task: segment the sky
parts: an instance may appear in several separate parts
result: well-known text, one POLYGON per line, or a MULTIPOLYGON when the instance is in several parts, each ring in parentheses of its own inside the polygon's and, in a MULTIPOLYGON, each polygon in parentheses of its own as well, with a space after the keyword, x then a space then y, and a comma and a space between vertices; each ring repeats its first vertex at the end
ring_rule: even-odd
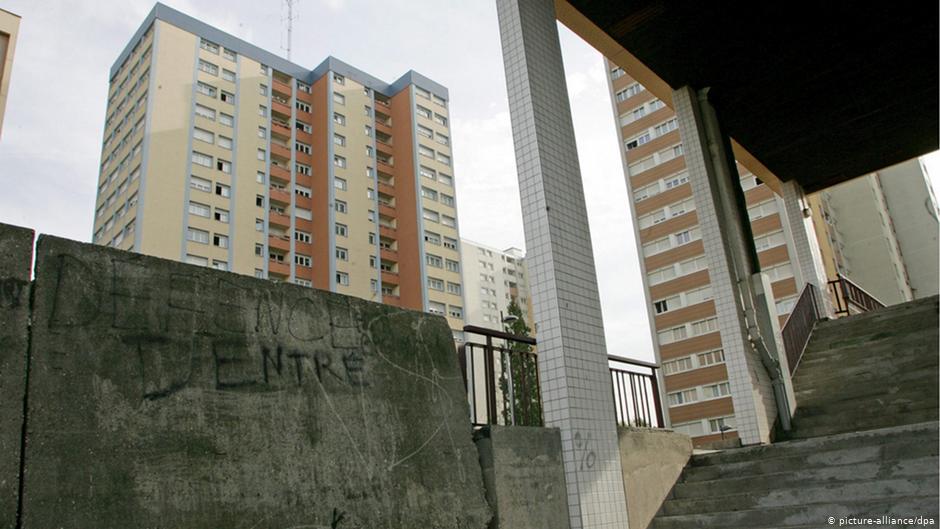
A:
MULTIPOLYGON (((376 1, 355 0, 297 0, 294 10, 292 61, 312 69, 330 54, 390 83, 412 68, 449 88, 454 166, 461 236, 496 248, 525 247, 509 114, 498 29, 495 0, 452 2, 436 0, 376 1)), ((3 8, 22 16, 0 149, 0 222, 28 226, 39 232, 85 241, 91 238, 97 175, 106 105, 109 69, 154 4, 136 0, 4 0, 3 8)), ((564 27, 559 28, 594 249, 608 353, 652 361, 653 357, 648 319, 611 102, 601 55, 564 27)), ((286 9, 282 0, 168 0, 164 3, 274 53, 286 56, 286 9)), ((940 172, 940 152, 926 158, 935 189, 940 172)))

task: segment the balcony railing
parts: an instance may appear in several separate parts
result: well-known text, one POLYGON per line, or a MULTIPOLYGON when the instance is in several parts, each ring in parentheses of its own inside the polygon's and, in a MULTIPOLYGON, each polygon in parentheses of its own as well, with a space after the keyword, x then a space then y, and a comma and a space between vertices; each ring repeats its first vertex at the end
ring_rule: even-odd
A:
POLYGON ((471 421, 474 427, 492 424, 528 426, 543 426, 543 417, 537 361, 536 340, 532 338, 475 326, 464 326, 465 335, 477 335, 483 337, 483 343, 470 341, 459 346, 458 355, 466 386, 471 413, 471 421))
POLYGON ((665 426, 659 392, 657 377, 658 365, 635 360, 630 360, 612 356, 608 356, 613 398, 617 423, 630 426, 663 428, 665 426))
POLYGON ((821 319, 823 312, 820 308, 820 299, 817 287, 811 283, 807 283, 800 296, 790 313, 781 331, 791 375, 795 372, 817 322, 821 319))
POLYGON ((876 298, 861 287, 844 276, 838 273, 837 279, 828 281, 830 292, 832 292, 835 303, 835 313, 838 314, 848 315, 871 311, 876 309, 885 307, 885 305, 876 298))

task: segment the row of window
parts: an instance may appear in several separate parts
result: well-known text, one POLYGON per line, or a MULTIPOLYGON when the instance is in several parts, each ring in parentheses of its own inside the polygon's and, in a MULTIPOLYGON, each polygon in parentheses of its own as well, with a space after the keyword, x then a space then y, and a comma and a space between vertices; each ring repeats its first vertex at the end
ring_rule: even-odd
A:
MULTIPOLYGON (((191 242, 202 244, 210 244, 210 232, 192 227, 188 227, 187 240, 191 242)), ((216 233, 212 233, 211 236, 212 245, 220 248, 227 249, 229 246, 229 239, 227 235, 216 233)))
POLYGON ((704 385, 672 392, 667 394, 668 407, 675 407, 683 405, 725 397, 730 395, 730 385, 727 381, 719 383, 704 385))
POLYGON ((152 47, 148 46, 135 63, 131 70, 127 75, 117 86, 108 99, 108 109, 110 113, 106 120, 106 128, 110 125, 127 103, 131 97, 138 89, 146 84, 149 80, 150 69, 148 65, 127 91, 123 97, 120 103, 114 106, 114 102, 141 65, 145 64, 150 61, 152 47))
POLYGON ((235 94, 225 90, 219 90, 214 86, 201 81, 197 81, 196 89, 197 93, 213 99, 217 98, 224 103, 235 105, 235 94))
POLYGON ((697 353, 663 362, 662 367, 664 375, 671 375, 676 374, 723 363, 725 362, 725 357, 722 349, 718 349, 711 351, 697 353))
POLYGON ((699 271, 707 268, 707 263, 704 254, 700 256, 671 264, 648 273, 648 284, 651 286, 699 271))
POLYGON ((435 151, 435 150, 420 144, 418 146, 418 153, 423 156, 439 162, 450 167, 451 163, 451 157, 439 151, 435 151))
POLYGON ((234 62, 237 60, 237 53, 229 49, 222 49, 219 45, 204 38, 200 38, 200 47, 204 50, 219 56, 221 50, 222 57, 229 61, 234 62))
MULTIPOLYGON (((206 267, 210 266, 210 260, 205 257, 192 254, 187 254, 186 261, 189 264, 206 267)), ((224 260, 212 259, 211 264, 212 267, 219 270, 228 271, 229 267, 228 263, 224 260)))
POLYGON ((438 223, 449 227, 456 228, 456 218, 448 215, 442 214, 436 211, 423 207, 422 214, 423 219, 431 222, 438 223))
POLYGON ((707 301, 713 298, 711 286, 707 286, 675 294, 665 298, 657 300, 653 302, 654 309, 656 314, 660 314, 707 301))
POLYGON ((460 264, 458 260, 446 259, 434 254, 426 253, 425 256, 427 265, 433 268, 443 268, 450 272, 460 273, 460 264))
POLYGON ((716 316, 701 320, 686 323, 657 332, 657 338, 660 345, 665 345, 679 341, 717 331, 718 329, 718 324, 716 316))
POLYGON ((639 202, 646 199, 684 184, 689 181, 687 172, 684 170, 678 173, 664 177, 656 181, 646 185, 633 191, 634 202, 639 202))
MULTIPOLYGON (((93 238, 93 242, 100 244, 105 233, 111 230, 114 226, 128 210, 136 204, 136 192, 126 203, 127 207, 123 207, 114 215, 107 220, 95 233, 93 238)), ((115 247, 134 232, 135 217, 126 224, 123 229, 119 229, 108 244, 115 247)))
POLYGON ((460 283, 451 282, 449 281, 445 282, 444 280, 430 276, 428 276, 427 281, 428 287, 429 289, 443 292, 445 291, 451 294, 458 295, 462 295, 462 288, 460 283))
POLYGON ((620 115, 619 120, 620 126, 623 127, 638 120, 645 116, 665 107, 664 102, 657 98, 647 102, 643 103, 637 107, 620 115))
POLYGON ((432 139, 438 143, 446 146, 450 145, 449 140, 449 136, 436 132, 430 128, 417 123, 416 127, 416 131, 418 135, 430 139, 432 139))
POLYGON ((734 431, 736 427, 735 417, 732 415, 723 417, 706 418, 690 422, 672 425, 672 429, 677 432, 693 437, 711 434, 718 434, 723 432, 734 431))
MULTIPOLYGON (((133 106, 127 112, 121 120, 104 140, 102 150, 106 150, 123 129, 130 120, 136 115, 139 110, 145 107, 149 91, 145 90, 136 100, 133 106)), ((114 150, 118 150, 126 144, 129 137, 135 131, 141 128, 135 127, 136 128, 124 136, 124 140, 114 150)), ((114 112, 112 116, 119 114, 125 104, 123 100, 122 102, 114 112)), ((110 126, 114 117, 109 117, 106 121, 106 131, 110 126)), ((147 79, 142 77, 141 81, 137 84, 141 85, 145 83, 147 79)), ((131 91, 126 97, 133 95, 135 91, 131 91)), ((143 121, 143 116, 138 119, 138 123, 143 121)))
POLYGON ((448 121, 447 117, 435 112, 433 112, 429 109, 420 105, 416 105, 416 114, 421 117, 431 120, 436 123, 442 126, 448 126, 448 121))
POLYGON ((638 83, 633 83, 615 93, 615 98, 618 103, 622 102, 631 97, 645 91, 645 87, 638 83))
POLYGON ((775 198, 771 198, 763 202, 750 206, 747 210, 749 219, 752 221, 778 213, 778 207, 775 198))
POLYGON ((188 207, 188 212, 193 215, 205 218, 210 218, 222 223, 229 223, 230 219, 230 215, 229 210, 217 207, 213 208, 209 205, 194 201, 190 201, 188 207))
POLYGON ((424 230, 424 240, 428 243, 456 251, 458 248, 458 243, 457 239, 441 235, 435 232, 424 230))
POLYGON ((416 95, 425 99, 431 100, 435 103, 442 107, 446 107, 446 100, 439 96, 434 94, 427 90, 418 86, 415 86, 415 91, 416 95))
MULTIPOLYGON (((129 60, 136 54, 139 49, 153 35, 154 27, 152 24, 135 44, 131 51, 111 78, 110 81, 112 81, 122 74, 125 69, 128 65, 129 60)), ((132 72, 140 65, 141 61, 138 60, 131 69, 132 72)), ((148 44, 148 48, 141 55, 147 55, 151 48, 148 44)), ((126 82, 126 79, 121 83, 126 82)), ((129 72, 128 77, 131 75, 129 72)))
POLYGON ((624 141, 624 145, 627 151, 634 149, 664 135, 677 129, 678 125, 676 118, 671 118, 644 131, 624 141))
MULTIPOLYGON (((135 105, 133 110, 129 112, 123 119, 114 129, 104 143, 102 152, 103 157, 100 168, 102 175, 110 166, 110 165, 120 154, 121 149, 129 143, 134 135, 138 132, 143 132, 145 125, 145 116, 141 116, 135 123, 133 127, 124 135, 118 145, 105 156, 103 154, 109 145, 121 132, 130 120, 135 114, 138 108, 144 104, 147 96, 144 93, 135 105)), ((122 159, 125 163, 131 155, 127 155, 122 159)))
POLYGON ((453 187, 453 177, 444 173, 438 172, 421 164, 419 167, 419 174, 424 178, 431 180, 440 182, 445 185, 453 187))
POLYGON ((455 199, 451 196, 440 192, 422 185, 421 192, 422 197, 442 204, 451 207, 455 207, 455 199))
POLYGON ((644 244, 643 251, 645 257, 649 257, 686 244, 701 238, 700 228, 696 226, 644 244))
POLYGON ((638 219, 639 229, 645 229, 665 221, 665 220, 676 217, 695 210, 695 203, 692 197, 688 197, 642 216, 638 219))
POLYGON ((666 148, 629 164, 628 168, 630 176, 635 176, 639 174, 680 156, 684 153, 683 145, 680 143, 666 148))
POLYGON ((453 305, 446 305, 443 303, 433 301, 429 301, 428 306, 428 312, 433 314, 446 315, 456 319, 463 319, 463 311, 462 307, 453 305))

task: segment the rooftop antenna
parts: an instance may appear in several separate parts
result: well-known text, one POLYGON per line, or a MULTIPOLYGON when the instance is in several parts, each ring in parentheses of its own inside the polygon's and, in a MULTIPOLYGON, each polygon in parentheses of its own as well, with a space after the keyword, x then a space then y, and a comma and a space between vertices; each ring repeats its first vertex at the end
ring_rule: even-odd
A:
POLYGON ((292 39, 292 30, 293 22, 295 17, 294 12, 294 5, 300 1, 298 0, 283 0, 283 1, 287 8, 287 17, 282 22, 286 22, 287 30, 287 44, 286 48, 288 61, 291 61, 292 39))

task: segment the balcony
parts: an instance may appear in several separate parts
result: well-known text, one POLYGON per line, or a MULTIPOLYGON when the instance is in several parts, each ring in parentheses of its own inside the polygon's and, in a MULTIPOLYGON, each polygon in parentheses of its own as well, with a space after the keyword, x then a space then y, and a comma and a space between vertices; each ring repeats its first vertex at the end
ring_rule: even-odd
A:
POLYGON ((278 213, 272 210, 273 211, 269 211, 269 224, 286 228, 290 229, 290 218, 287 214, 278 213))
POLYGON ((396 212, 395 207, 385 203, 379 203, 379 212, 380 216, 392 218, 396 218, 396 212))
POLYGON ((272 135, 275 135, 289 139, 291 135, 291 131, 290 127, 289 122, 275 118, 272 118, 271 123, 271 127, 272 135))
POLYGON ((269 197, 271 201, 273 201, 288 205, 291 203, 291 197, 290 192, 286 189, 271 186, 269 189, 269 197))
POLYGON ((378 190, 380 194, 391 195, 395 195, 394 187, 387 183, 385 183, 380 180, 378 183, 378 190))
POLYGON ((278 235, 270 234, 268 240, 269 248, 280 250, 284 252, 285 254, 290 251, 290 238, 286 235, 278 235))
POLYGON ((398 262, 399 257, 397 251, 390 248, 386 248, 382 247, 380 250, 380 258, 384 261, 398 262))
POLYGON ((272 111, 276 113, 287 117, 291 117, 291 108, 288 104, 272 99, 272 111))
POLYGON ((286 182, 290 182, 290 173, 289 169, 277 164, 272 163, 270 167, 270 177, 286 182))
POLYGON ((379 228, 380 236, 395 239, 397 239, 397 231, 395 228, 386 226, 380 226, 379 228))
POLYGON ((286 262, 269 259, 268 263, 268 267, 269 275, 277 275, 287 277, 289 277, 290 273, 290 266, 286 262))
POLYGON ((383 293, 382 299, 382 303, 388 305, 396 307, 401 307, 401 300, 399 296, 391 294, 387 294, 383 293))
POLYGON ((398 273, 385 271, 383 270, 381 273, 381 280, 383 284, 386 284, 398 286, 400 283, 398 273))
POLYGON ((292 93, 291 87, 288 84, 275 79, 272 84, 272 89, 275 94, 279 94, 283 97, 288 99, 291 97, 292 93))
POLYGON ((288 147, 280 145, 276 143, 272 142, 270 145, 270 150, 272 157, 275 156, 287 160, 291 160, 291 151, 288 147))

